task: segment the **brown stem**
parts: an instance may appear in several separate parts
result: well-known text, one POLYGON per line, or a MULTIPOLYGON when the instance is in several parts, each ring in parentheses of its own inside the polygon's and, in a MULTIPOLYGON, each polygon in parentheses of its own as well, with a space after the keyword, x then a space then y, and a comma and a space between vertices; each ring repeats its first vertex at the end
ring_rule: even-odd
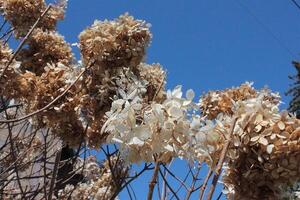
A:
POLYGON ((205 190, 210 177, 211 177, 212 173, 212 169, 210 166, 209 171, 210 172, 208 172, 203 184, 202 185, 201 189, 200 190, 199 198, 197 199, 202 200, 203 198, 204 192, 205 190))
POLYGON ((61 150, 59 150, 56 154, 55 162, 53 170, 52 178, 51 179, 49 192, 48 196, 48 200, 52 200, 52 195, 55 185, 57 173, 59 166, 59 164, 61 156, 61 150))
POLYGON ((225 158, 228 148, 230 144, 234 129, 235 125, 237 121, 237 118, 234 118, 229 135, 223 147, 220 158, 215 170, 215 174, 213 178, 212 182, 207 198, 207 200, 211 200, 220 175, 221 171, 225 158))
POLYGON ((158 173, 159 171, 160 164, 158 161, 155 165, 154 171, 150 182, 149 185, 149 189, 147 197, 147 200, 152 200, 152 199, 154 188, 157 182, 158 173))
MULTIPOLYGON (((195 175, 192 174, 192 184, 189 190, 188 191, 187 196, 186 194, 185 200, 189 200, 190 199, 193 192, 195 192, 195 187, 199 173, 200 173, 201 167, 202 166, 198 165, 198 168, 195 175)), ((190 170, 192 170, 191 168, 190 170)))

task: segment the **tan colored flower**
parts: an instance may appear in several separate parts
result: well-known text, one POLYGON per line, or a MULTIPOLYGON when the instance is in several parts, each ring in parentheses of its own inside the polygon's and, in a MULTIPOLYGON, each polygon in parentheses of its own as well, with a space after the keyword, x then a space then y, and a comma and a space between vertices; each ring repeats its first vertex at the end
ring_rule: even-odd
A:
POLYGON ((149 64, 141 63, 137 68, 139 72, 140 77, 142 80, 146 80, 148 82, 146 96, 146 102, 149 101, 155 101, 159 102, 163 101, 166 97, 165 90, 166 77, 166 73, 159 64, 147 65, 149 64))
POLYGON ((141 62, 144 57, 146 48, 149 44, 151 37, 148 26, 145 22, 140 20, 136 20, 131 16, 127 14, 119 16, 119 18, 113 21, 95 21, 93 25, 85 30, 79 35, 81 52, 83 61, 86 66, 89 63, 95 62, 99 65, 106 68, 119 67, 135 67, 141 62))
MULTIPOLYGON (((46 4, 44 0, 0 0, 1 10, 3 12, 5 19, 9 21, 14 29, 15 34, 17 38, 25 36, 29 30, 40 16, 46 8, 46 4)), ((64 15, 64 11, 63 8, 54 6, 50 9, 48 13, 41 21, 38 26, 44 30, 54 30, 56 25, 56 21, 63 19, 64 15)))
POLYGON ((243 84, 239 87, 230 89, 226 89, 225 91, 213 91, 209 92, 202 97, 201 100, 200 106, 202 111, 204 115, 207 115, 208 119, 214 119, 216 118, 218 114, 223 113, 231 115, 233 114, 232 105, 233 107, 233 102, 241 101, 255 97, 257 93, 256 92, 251 86, 251 84, 247 83, 243 84))
POLYGON ((25 70, 33 72, 39 76, 45 71, 45 67, 50 64, 58 65, 58 64, 62 65, 69 66, 73 60, 73 56, 70 45, 64 40, 63 36, 54 31, 44 31, 41 29, 35 29, 28 41, 28 48, 22 49, 17 59, 22 63, 21 68, 24 72, 25 70))

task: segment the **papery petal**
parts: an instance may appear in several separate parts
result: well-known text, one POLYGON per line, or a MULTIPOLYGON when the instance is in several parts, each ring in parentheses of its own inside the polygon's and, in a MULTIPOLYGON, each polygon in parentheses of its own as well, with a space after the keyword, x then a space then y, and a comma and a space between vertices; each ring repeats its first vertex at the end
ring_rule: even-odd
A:
POLYGON ((193 90, 192 89, 188 89, 190 90, 187 90, 186 94, 186 98, 189 100, 193 100, 193 99, 195 96, 195 94, 193 90))
POLYGON ((121 143, 121 144, 124 143, 121 139, 115 138, 110 139, 114 142, 121 143))
POLYGON ((171 117, 178 118, 182 117, 183 115, 183 111, 179 108, 174 106, 172 107, 169 109, 168 108, 168 113, 171 117))
POLYGON ((131 145, 135 145, 142 146, 144 145, 144 141, 141 140, 137 137, 133 137, 129 143, 127 144, 131 145))
POLYGON ((182 90, 181 92, 182 88, 182 87, 183 86, 179 85, 175 87, 172 92, 172 97, 179 98, 183 97, 182 96, 182 90))
POLYGON ((134 131, 134 135, 142 140, 145 140, 151 137, 151 132, 148 126, 144 125, 140 126, 139 126, 135 128, 134 127, 133 133, 134 131))

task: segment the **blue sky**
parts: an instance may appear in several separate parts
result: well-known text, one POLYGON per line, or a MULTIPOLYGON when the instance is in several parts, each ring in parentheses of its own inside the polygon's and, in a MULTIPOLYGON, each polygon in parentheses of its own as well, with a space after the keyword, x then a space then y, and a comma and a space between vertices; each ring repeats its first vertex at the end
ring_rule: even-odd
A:
MULTIPOLYGON (((167 87, 172 88, 180 83, 186 89, 192 88, 198 96, 209 90, 222 89, 228 87, 237 86, 246 81, 253 81, 256 88, 260 88, 267 85, 274 91, 279 91, 285 104, 281 107, 286 108, 290 99, 283 94, 291 82, 287 76, 296 73, 291 64, 292 60, 300 60, 299 54, 300 50, 299 42, 300 38, 300 12, 291 1, 274 0, 270 1, 252 0, 185 0, 147 0, 105 0, 69 0, 69 5, 67 10, 66 19, 59 24, 59 30, 70 43, 77 42, 79 33, 88 26, 92 24, 95 19, 113 19, 126 12, 139 19, 143 19, 152 24, 153 41, 148 51, 146 62, 151 63, 157 62, 163 65, 168 72, 167 87)), ((136 188, 137 199, 144 199, 148 181, 146 176, 136 188)), ((185 166, 180 163, 174 167, 179 170, 185 166)))

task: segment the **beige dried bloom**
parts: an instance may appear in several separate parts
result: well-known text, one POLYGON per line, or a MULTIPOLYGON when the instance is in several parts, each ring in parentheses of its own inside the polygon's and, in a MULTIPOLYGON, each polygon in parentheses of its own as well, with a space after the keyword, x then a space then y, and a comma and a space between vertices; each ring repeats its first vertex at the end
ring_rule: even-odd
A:
POLYGON ((232 140, 232 144, 228 152, 228 161, 224 176, 223 181, 228 190, 228 197, 232 197, 235 199, 278 199, 280 192, 280 187, 294 182, 299 181, 300 171, 299 173, 300 161, 299 146, 298 142, 300 134, 299 133, 300 122, 296 117, 285 112, 279 112, 278 105, 274 99, 274 94, 265 92, 267 90, 263 90, 258 93, 256 98, 247 100, 240 102, 235 105, 235 112, 239 117, 232 140))
POLYGON ((0 57, 1 55, 0 64, 1 68, 0 69, 3 70, 3 68, 7 65, 9 61, 12 57, 12 51, 6 43, 5 45, 3 41, 0 41, 0 57))
POLYGON ((151 101, 161 102, 162 101, 166 98, 165 86, 166 80, 166 73, 159 64, 154 64, 150 65, 143 63, 141 63, 138 67, 137 69, 139 73, 140 79, 145 80, 148 82, 146 96, 145 98, 146 102, 151 101))
POLYGON ((47 65, 52 64, 69 66, 74 59, 70 45, 65 41, 63 36, 54 31, 44 31, 41 29, 35 29, 28 41, 28 48, 22 49, 17 59, 22 61, 21 68, 24 72, 25 70, 30 71, 40 76, 44 72, 47 65))
POLYGON ((89 124, 86 134, 86 138, 90 147, 97 148, 106 141, 107 133, 101 131, 103 125, 107 119, 105 113, 111 109, 111 105, 114 99, 120 97, 129 98, 124 94, 129 93, 135 94, 137 90, 135 89, 140 89, 140 87, 144 87, 146 80, 140 80, 133 72, 130 68, 112 68, 104 69, 96 65, 91 67, 83 77, 81 84, 81 89, 79 93, 80 98, 80 102, 78 106, 78 112, 81 117, 81 121, 85 124, 89 124))
POLYGON ((232 115, 233 114, 232 105, 233 107, 233 102, 246 100, 247 99, 254 98, 256 95, 256 91, 252 87, 250 83, 244 83, 246 84, 242 84, 240 87, 229 89, 224 90, 226 91, 211 91, 206 94, 201 98, 200 105, 202 111, 204 115, 205 115, 210 119, 214 119, 216 118, 218 114, 223 113, 232 115))
MULTIPOLYGON (((0 95, 3 95, 9 97, 16 96, 20 95, 15 91, 16 84, 15 80, 19 75, 18 73, 19 63, 14 60, 13 60, 9 67, 5 72, 4 76, 3 77, 0 81, 0 86, 1 84, 0 91, 0 95)), ((3 44, 3 41, 0 40, 0 74, 2 74, 4 70, 7 66, 12 57, 12 51, 8 46, 7 44, 3 44)))
POLYGON ((28 72, 23 73, 25 74, 20 74, 16 79, 14 86, 13 84, 14 91, 16 91, 15 95, 11 97, 27 102, 30 101, 34 96, 33 97, 33 92, 34 92, 37 86, 38 78, 34 73, 28 72))
MULTIPOLYGON (((52 128, 52 132, 58 136, 63 139, 63 141, 71 146, 77 146, 85 139, 83 135, 84 129, 82 122, 79 120, 79 116, 76 109, 80 101, 77 95, 78 90, 80 89, 78 85, 74 85, 70 91, 62 98, 55 103, 50 109, 48 109, 41 114, 34 117, 33 119, 33 123, 41 127, 48 126, 46 127, 52 128)), ((49 65, 45 67, 45 71, 40 77, 34 76, 36 77, 34 83, 27 86, 26 83, 30 83, 30 79, 24 80, 23 88, 27 88, 27 91, 31 91, 31 95, 26 97, 25 101, 28 101, 26 105, 26 112, 29 113, 33 112, 42 108, 49 104, 52 100, 61 94, 68 85, 70 80, 70 74, 77 74, 73 70, 63 65, 55 66, 57 65, 49 65), (30 88, 32 85, 34 89, 30 88)), ((31 74, 28 72, 23 75, 31 74)))
POLYGON ((80 43, 80 47, 83 61, 85 65, 91 62, 95 62, 99 65, 106 68, 117 67, 134 67, 138 65, 142 60, 145 54, 146 47, 148 46, 151 38, 151 34, 148 26, 145 22, 140 20, 136 20, 131 16, 124 14, 117 19, 113 21, 95 21, 93 25, 85 30, 79 35, 80 43))
MULTIPOLYGON (((17 38, 24 37, 29 30, 40 16, 46 8, 46 4, 44 0, 0 0, 1 11, 3 12, 5 19, 9 21, 14 29, 15 34, 17 38)), ((64 19, 64 8, 57 6, 53 6, 46 15, 37 26, 45 30, 54 30, 56 26, 56 21, 64 19)))
MULTIPOLYGON (((56 97, 62 93, 63 89, 67 86, 66 81, 65 75, 67 72, 67 68, 58 68, 54 66, 48 66, 50 67, 46 68, 46 72, 41 75, 40 77, 36 77, 35 86, 35 91, 30 91, 35 94, 31 96, 30 102, 28 102, 28 107, 27 105, 28 112, 31 112, 42 108, 48 104, 56 97)), ((65 99, 61 99, 61 100, 57 102, 57 105, 64 103, 65 99)), ((48 110, 49 113, 53 109, 54 111, 54 108, 48 110)))
MULTIPOLYGON (((44 67, 44 73, 40 76, 28 71, 17 76, 10 88, 15 92, 8 97, 14 98, 18 101, 24 103, 24 109, 25 113, 32 113, 46 106, 55 98, 60 95, 63 91, 73 80, 78 72, 60 63, 56 65, 48 65, 44 67)), ((37 115, 32 118, 32 123, 39 127, 45 127, 52 128, 54 133, 62 138, 64 141, 72 146, 78 146, 84 138, 83 135, 84 129, 75 108, 79 103, 79 97, 76 95, 79 89, 80 89, 78 85, 74 85, 70 91, 62 98, 58 101, 49 109, 48 109, 41 114, 37 115)))

